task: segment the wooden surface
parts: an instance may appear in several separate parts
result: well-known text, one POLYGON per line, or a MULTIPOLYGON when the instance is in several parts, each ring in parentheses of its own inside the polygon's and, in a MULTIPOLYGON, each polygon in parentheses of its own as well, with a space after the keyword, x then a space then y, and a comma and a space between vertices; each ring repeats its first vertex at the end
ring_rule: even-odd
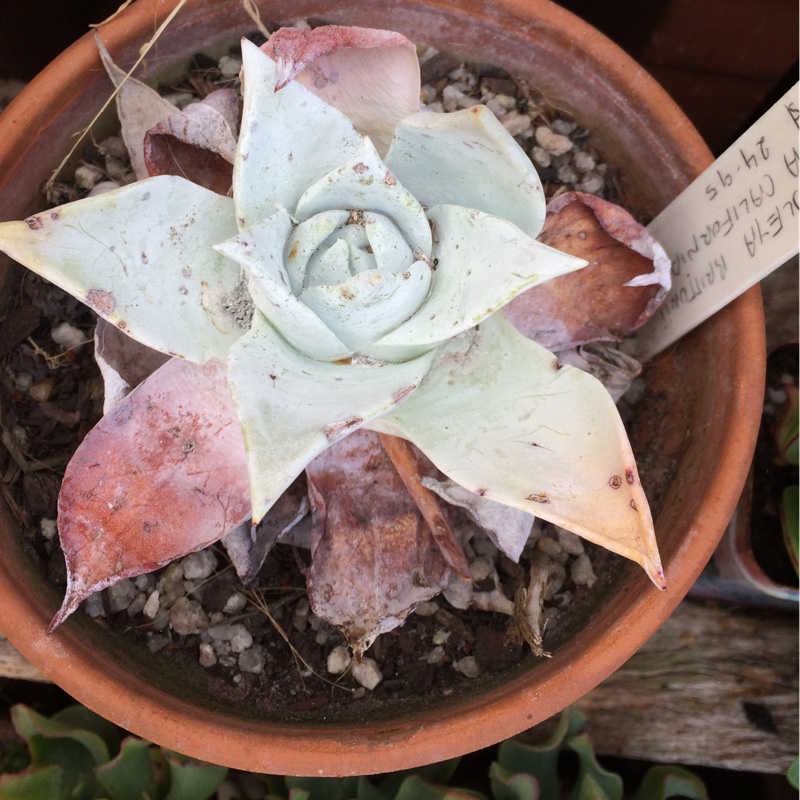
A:
MULTIPOLYGON (((688 765, 702 765, 757 772, 784 773, 798 749, 798 629, 796 616, 780 612, 743 609, 684 600, 655 636, 616 673, 587 695, 577 704, 588 714, 588 726, 598 754, 688 765)), ((20 656, 6 640, 0 637, 0 676, 38 680, 47 679, 20 656)))
POLYGON ((798 751, 798 627, 796 614, 701 603, 685 600, 652 639, 617 672, 577 704, 588 714, 588 727, 599 753, 669 763, 710 766, 770 773, 785 772, 798 751))

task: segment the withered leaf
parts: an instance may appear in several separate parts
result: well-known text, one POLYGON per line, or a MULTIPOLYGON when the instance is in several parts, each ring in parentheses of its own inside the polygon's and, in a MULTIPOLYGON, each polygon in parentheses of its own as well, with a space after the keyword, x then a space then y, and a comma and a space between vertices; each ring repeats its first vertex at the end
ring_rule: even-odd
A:
POLYGON ((106 415, 82 442, 66 470, 59 499, 58 526, 68 572, 67 593, 61 608, 49 627, 53 631, 87 596, 124 578, 142 574, 211 544, 248 518, 251 512, 246 456, 241 429, 228 391, 224 364, 213 360, 202 366, 172 358, 106 415))
POLYGON ((199 185, 226 196, 231 189, 238 125, 238 92, 229 87, 212 92, 201 102, 191 104, 161 120, 144 135, 144 159, 149 175, 176 175, 184 177, 199 185))
POLYGON ((400 625, 416 605, 437 595, 449 579, 450 571, 426 524, 387 455, 376 434, 360 429, 334 445, 309 464, 307 472, 314 525, 311 566, 307 578, 308 594, 314 613, 342 631, 357 657, 364 653, 377 636, 400 625))
POLYGON ((594 196, 576 192, 569 192, 559 196, 548 205, 546 219, 538 240, 554 248, 585 259, 590 263, 582 269, 557 277, 530 289, 515 298, 503 309, 506 316, 521 333, 545 347, 556 352, 597 340, 620 341, 649 319, 663 300, 670 285, 670 262, 663 249, 629 213, 620 207, 594 196))

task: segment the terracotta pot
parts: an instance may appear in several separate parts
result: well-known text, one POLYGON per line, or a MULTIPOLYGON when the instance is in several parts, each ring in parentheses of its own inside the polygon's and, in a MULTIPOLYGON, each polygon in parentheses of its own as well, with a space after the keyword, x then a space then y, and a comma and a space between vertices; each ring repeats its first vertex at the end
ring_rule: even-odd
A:
MULTIPOLYGON (((264 711, 227 705, 193 687, 189 679, 77 613, 52 637, 44 632, 61 599, 23 549, 10 516, 0 507, 0 629, 32 661, 79 701, 144 738, 213 762, 260 772, 317 775, 363 774, 410 767, 458 755, 494 743, 551 716, 602 681, 648 639, 685 594, 716 547, 734 507, 749 466, 759 420, 764 374, 763 314, 758 289, 753 289, 647 367, 648 392, 630 429, 651 501, 669 588, 663 594, 652 587, 641 569, 612 557, 590 605, 559 633, 552 660, 527 661, 518 670, 481 682, 470 695, 447 699, 427 699, 417 708, 395 708, 363 719, 357 709, 336 719, 304 723, 274 718, 264 711)), ((690 123, 657 84, 609 40, 564 10, 544 0, 258 0, 263 20, 285 21, 297 17, 323 18, 333 22, 396 29, 410 38, 477 60, 498 64, 526 80, 593 132, 606 160, 622 169, 621 184, 627 203, 645 218, 654 215, 711 161, 711 155, 690 123)), ((42 205, 38 190, 69 145, 71 135, 84 125, 110 93, 91 36, 86 36, 46 69, 0 117, 0 219, 19 219, 42 205)), ((147 59, 151 70, 253 27, 236 0, 190 0, 147 59)), ((116 62, 127 66, 174 3, 140 0, 100 31, 116 62)))

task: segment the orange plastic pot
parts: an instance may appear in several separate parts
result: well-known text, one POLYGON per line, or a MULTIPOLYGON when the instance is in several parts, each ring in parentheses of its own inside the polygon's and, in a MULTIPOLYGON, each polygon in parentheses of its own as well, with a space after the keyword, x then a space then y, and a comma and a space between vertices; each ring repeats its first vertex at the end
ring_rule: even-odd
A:
MULTIPOLYGON (((764 381, 764 323, 759 291, 754 288, 646 367, 647 392, 629 429, 652 506, 669 588, 661 594, 635 565, 611 557, 590 603, 560 629, 552 660, 529 660, 515 670, 478 683, 470 694, 426 699, 417 706, 398 704, 364 716, 354 702, 352 711, 306 721, 282 719, 244 703, 236 705, 208 692, 194 676, 134 647, 78 613, 50 637, 44 632, 61 599, 26 552, 10 515, 0 506, 0 629, 38 667, 82 703, 142 737, 208 761, 259 772, 313 775, 365 774, 400 769, 448 758, 495 743, 555 714, 610 675, 649 638, 687 592, 722 536, 747 474, 757 432, 764 381)), ((397 30, 416 41, 507 68, 591 130, 606 160, 621 169, 621 184, 627 203, 645 218, 656 214, 711 161, 711 155, 692 126, 666 94, 637 64, 590 26, 545 0, 258 0, 262 19, 280 22, 302 17, 397 30)), ((107 98, 110 90, 91 37, 86 35, 36 78, 0 118, 0 219, 19 219, 41 205, 40 187, 68 148, 72 138, 107 98)), ((254 27, 237 0, 189 0, 146 60, 151 72, 225 38, 230 39, 254 27)), ((131 65, 141 47, 176 2, 140 0, 99 31, 118 64, 131 65)))

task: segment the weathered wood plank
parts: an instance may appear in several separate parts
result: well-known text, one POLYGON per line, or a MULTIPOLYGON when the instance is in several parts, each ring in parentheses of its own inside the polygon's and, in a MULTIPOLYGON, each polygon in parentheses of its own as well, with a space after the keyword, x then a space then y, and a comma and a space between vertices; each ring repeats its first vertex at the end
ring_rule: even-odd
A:
POLYGON ((577 704, 587 713, 589 728, 598 753, 654 761, 773 773, 786 771, 798 748, 798 628, 796 615, 772 611, 746 610, 685 600, 651 640, 609 679, 587 695, 577 704))

